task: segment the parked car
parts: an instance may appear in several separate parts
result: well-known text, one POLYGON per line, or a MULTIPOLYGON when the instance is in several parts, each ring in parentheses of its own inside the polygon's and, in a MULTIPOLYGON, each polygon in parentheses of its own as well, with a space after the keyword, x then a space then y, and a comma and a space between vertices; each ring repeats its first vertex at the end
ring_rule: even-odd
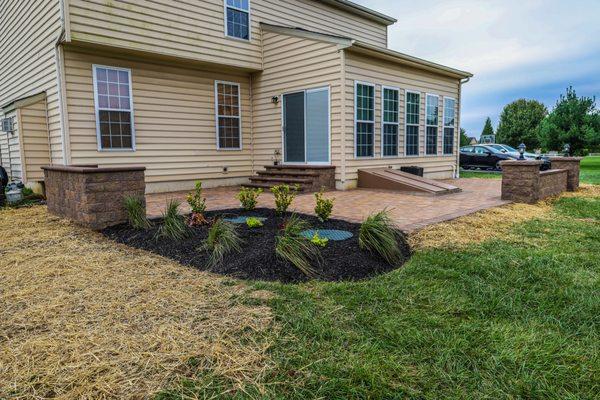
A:
MULTIPOLYGON (((529 152, 524 152, 524 156, 526 159, 539 160, 545 161, 540 168, 542 170, 546 170, 551 168, 551 164, 548 157, 533 153, 529 152)), ((489 146, 494 148, 504 153, 510 154, 519 157, 520 155, 518 150, 508 145, 504 144, 490 144, 489 146)))
MULTIPOLYGON (((500 163, 505 160, 514 160, 519 159, 520 156, 518 150, 516 153, 512 152, 504 151, 499 150, 495 145, 476 145, 472 146, 465 146, 460 148, 460 167, 467 169, 474 169, 501 170, 500 163)), ((550 168, 550 162, 547 160, 543 160, 544 162, 540 169, 545 170, 550 168)))

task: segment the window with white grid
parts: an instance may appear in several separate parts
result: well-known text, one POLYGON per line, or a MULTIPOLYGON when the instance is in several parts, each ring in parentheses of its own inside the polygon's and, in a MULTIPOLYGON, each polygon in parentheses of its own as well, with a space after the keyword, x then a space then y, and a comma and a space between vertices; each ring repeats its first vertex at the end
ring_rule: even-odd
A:
POLYGON ((399 113, 399 90, 397 89, 384 87, 382 91, 382 102, 383 106, 382 125, 382 155, 386 157, 394 156, 398 156, 398 135, 399 113))
POLYGON ((250 40, 250 5, 249 0, 225 0, 226 24, 226 32, 227 36, 246 40, 250 40))
POLYGON ((444 102, 443 141, 443 150, 444 154, 453 154, 454 147, 455 125, 456 112, 455 111, 455 100, 451 98, 444 98, 444 102))
POLYGON ((407 91, 406 96, 406 115, 405 152, 407 156, 414 156, 419 155, 419 135, 420 113, 420 93, 407 91))
POLYGON ((430 95, 428 94, 426 98, 426 155, 433 155, 437 154, 438 122, 438 110, 439 106, 438 103, 439 97, 436 95, 430 95))
POLYGON ((241 148, 241 118, 240 95, 240 85, 236 83, 224 82, 215 81, 216 107, 217 131, 217 149, 223 149, 236 150, 241 148))
POLYGON ((375 110, 375 86, 370 84, 360 83, 355 83, 355 118, 356 122, 355 147, 355 153, 356 157, 374 157, 374 132, 375 110))

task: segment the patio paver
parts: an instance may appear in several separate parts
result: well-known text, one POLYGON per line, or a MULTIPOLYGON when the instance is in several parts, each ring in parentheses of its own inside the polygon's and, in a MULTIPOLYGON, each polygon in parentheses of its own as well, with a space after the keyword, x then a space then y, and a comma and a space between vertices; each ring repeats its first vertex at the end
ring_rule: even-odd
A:
MULTIPOLYGON (((509 203, 500 199, 502 181, 489 179, 462 179, 445 181, 461 188, 463 192, 439 196, 430 196, 425 194, 369 189, 361 189, 328 192, 327 196, 336 198, 332 217, 360 223, 370 213, 387 208, 400 229, 410 232, 428 225, 452 219, 481 210, 509 203)), ((240 207, 235 195, 239 190, 239 186, 204 189, 208 210, 216 210, 240 207)), ((185 199, 187 192, 174 192, 147 195, 147 212, 150 217, 160 216, 168 200, 174 198, 182 201, 181 211, 186 213, 190 211, 185 199)), ((315 199, 311 192, 296 197, 290 209, 304 214, 314 214, 315 199)), ((260 197, 257 207, 274 207, 274 199, 271 193, 265 192, 260 197)))

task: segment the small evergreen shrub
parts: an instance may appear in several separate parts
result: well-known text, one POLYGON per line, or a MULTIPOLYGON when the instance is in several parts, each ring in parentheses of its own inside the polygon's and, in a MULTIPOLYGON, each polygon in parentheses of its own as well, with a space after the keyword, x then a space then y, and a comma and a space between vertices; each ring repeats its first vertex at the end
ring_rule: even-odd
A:
POLYGON ((283 184, 274 186, 270 189, 273 194, 275 198, 276 212, 279 214, 284 214, 292 202, 300 188, 298 184, 292 187, 286 184, 283 184))
POLYGON ((276 255, 280 258, 289 262, 307 276, 312 277, 318 276, 318 272, 312 265, 313 263, 322 264, 322 259, 318 247, 315 246, 300 233, 308 228, 308 224, 295 215, 292 215, 284 224, 282 232, 276 239, 276 255))
POLYGON ((244 210, 249 211, 254 210, 256 206, 258 198, 263 192, 263 189, 259 188, 250 188, 242 187, 240 191, 235 197, 240 201, 241 205, 244 210))
POLYGON ((321 238, 316 231, 311 239, 311 243, 312 243, 317 246, 322 247, 326 247, 328 243, 329 239, 327 238, 321 238))
POLYGON ((176 200, 171 200, 167 205, 166 209, 163 212, 163 223, 159 227, 157 233, 157 237, 162 238, 167 238, 175 240, 181 240, 187 237, 189 233, 189 229, 185 223, 184 217, 179 214, 178 209, 181 203, 176 200))
POLYGON ((256 228, 261 227, 263 226, 263 222, 259 219, 254 217, 250 217, 246 219, 246 223, 249 228, 256 228))
POLYGON ((225 221, 220 218, 215 220, 208 232, 208 235, 201 245, 200 250, 210 252, 209 262, 209 267, 214 267, 222 263, 225 255, 233 251, 241 252, 242 239, 239 236, 233 223, 225 221))
POLYGON ((129 224, 132 228, 137 229, 147 229, 151 227, 151 223, 146 216, 146 211, 143 199, 139 197, 135 196, 126 196, 124 199, 124 206, 126 210, 129 224))
POLYGON ((202 184, 200 180, 195 183, 195 189, 187 195, 186 199, 189 205, 192 212, 189 222, 190 226, 205 224, 206 220, 204 216, 204 212, 206 211, 206 199, 202 197, 202 184))
POLYGON ((400 234, 394 225, 387 211, 384 210, 377 213, 371 214, 361 225, 359 233, 359 246, 361 249, 376 253, 386 260, 389 264, 394 265, 398 264, 402 259, 402 253, 398 241, 400 234))
POLYGON ((334 199, 324 198, 324 191, 322 188, 321 191, 315 194, 316 204, 314 210, 320 221, 323 222, 327 221, 331 215, 333 208, 334 203, 334 199))

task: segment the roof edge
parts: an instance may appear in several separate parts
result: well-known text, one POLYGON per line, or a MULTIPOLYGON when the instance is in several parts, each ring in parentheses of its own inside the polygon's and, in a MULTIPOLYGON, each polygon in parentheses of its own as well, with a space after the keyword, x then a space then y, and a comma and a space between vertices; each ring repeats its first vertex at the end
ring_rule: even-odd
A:
POLYGON ((323 3, 348 11, 354 14, 359 15, 366 18, 379 23, 383 24, 387 26, 391 25, 397 22, 397 19, 358 4, 348 0, 317 0, 323 3))
POLYGON ((46 91, 19 98, 13 101, 7 103, 1 106, 0 107, 1 111, 5 114, 14 110, 20 108, 33 104, 45 98, 46 98, 46 91))
POLYGON ((469 72, 460 70, 429 61, 392 50, 372 45, 363 42, 355 41, 351 45, 347 50, 355 51, 355 52, 372 56, 412 66, 416 68, 427 70, 451 77, 464 79, 473 77, 473 74, 469 72))
POLYGON ((350 38, 323 33, 315 32, 300 28, 289 27, 269 24, 261 22, 260 25, 261 29, 269 32, 304 38, 320 41, 322 41, 338 45, 345 48, 351 46, 354 41, 350 38))

